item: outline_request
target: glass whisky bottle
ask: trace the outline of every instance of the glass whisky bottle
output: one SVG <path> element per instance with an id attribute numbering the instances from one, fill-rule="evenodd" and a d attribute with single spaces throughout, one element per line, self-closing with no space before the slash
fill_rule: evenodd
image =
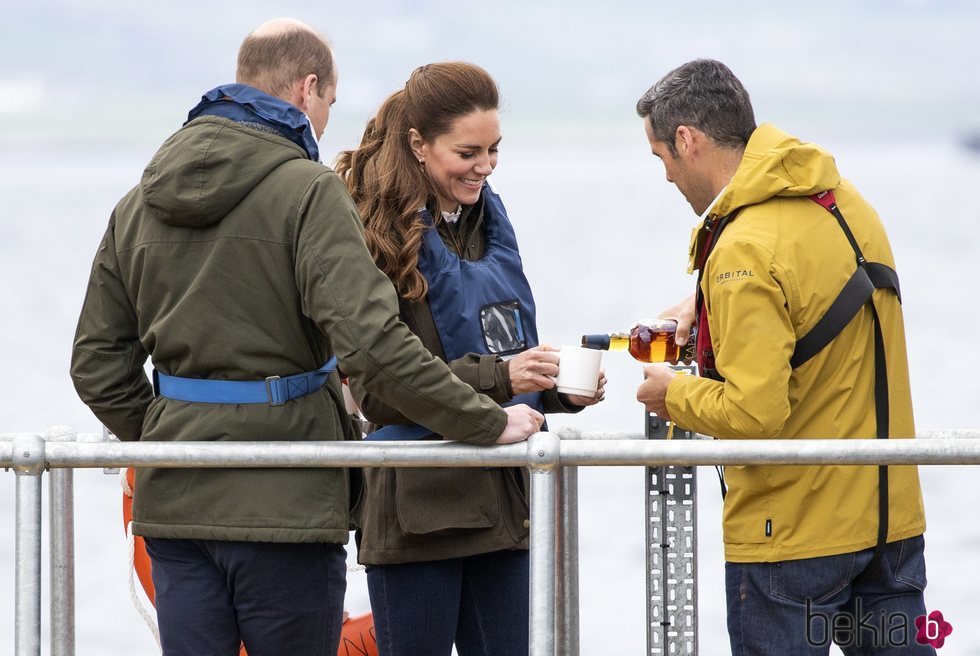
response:
<path id="1" fill-rule="evenodd" d="M 674 320 L 659 319 L 635 325 L 629 333 L 591 334 L 582 336 L 581 346 L 588 348 L 613 351 L 627 351 L 638 361 L 647 363 L 664 362 L 677 365 L 679 361 L 687 363 L 694 361 L 696 353 L 695 331 L 693 328 L 687 343 L 679 348 L 674 340 L 677 324 Z"/>

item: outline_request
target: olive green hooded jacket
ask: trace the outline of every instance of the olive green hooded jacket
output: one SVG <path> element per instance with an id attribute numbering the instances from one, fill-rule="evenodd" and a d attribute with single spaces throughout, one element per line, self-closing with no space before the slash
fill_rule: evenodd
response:
<path id="1" fill-rule="evenodd" d="M 398 318 L 398 300 L 390 281 L 377 269 L 366 248 L 357 212 L 338 176 L 286 139 L 215 116 L 193 119 L 164 143 L 145 171 L 139 184 L 118 203 L 95 259 L 75 339 L 71 371 L 76 390 L 100 420 L 124 441 L 332 441 L 356 438 L 344 406 L 337 373 L 319 390 L 281 405 L 192 403 L 154 397 L 143 367 L 148 355 L 157 370 L 174 376 L 230 380 L 260 380 L 272 375 L 285 376 L 315 369 L 335 353 L 343 371 L 414 420 L 457 440 L 491 443 L 506 426 L 506 415 L 496 403 L 461 383 L 442 362 L 432 356 Z M 136 534 L 153 537 L 287 542 L 347 542 L 350 523 L 349 473 L 343 468 L 147 469 L 138 471 L 134 509 Z"/>
<path id="2" fill-rule="evenodd" d="M 721 438 L 872 439 L 876 436 L 874 396 L 874 337 L 871 311 L 865 306 L 834 341 L 804 364 L 793 370 L 789 362 L 797 341 L 812 328 L 856 269 L 855 255 L 835 217 L 807 196 L 830 189 L 867 260 L 895 266 L 887 235 L 877 213 L 840 174 L 831 155 L 815 145 L 801 142 L 770 125 L 762 125 L 752 134 L 737 171 L 708 214 L 715 218 L 739 211 L 724 230 L 704 267 L 701 284 L 717 369 L 726 382 L 679 376 L 669 383 L 666 400 L 669 416 L 687 429 Z M 849 553 L 875 545 L 878 525 L 878 475 L 876 466 L 737 466 L 724 469 L 729 489 L 724 506 L 725 559 L 734 562 L 767 562 Z M 885 341 L 892 439 L 915 437 L 902 308 L 892 291 L 879 289 L 873 294 Z M 915 466 L 890 466 L 889 471 L 889 542 L 919 535 L 925 530 L 924 509 Z M 691 245 L 692 268 L 699 259 L 706 231 L 699 225 Z"/>

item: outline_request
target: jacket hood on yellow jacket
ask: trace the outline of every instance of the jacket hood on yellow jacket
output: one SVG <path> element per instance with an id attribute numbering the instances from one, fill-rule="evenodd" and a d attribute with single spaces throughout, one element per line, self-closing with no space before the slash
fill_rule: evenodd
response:
<path id="1" fill-rule="evenodd" d="M 751 135 L 739 166 L 732 180 L 712 207 L 708 216 L 714 218 L 725 216 L 738 209 L 777 197 L 807 196 L 838 187 L 842 180 L 832 155 L 817 145 L 801 141 L 771 124 L 761 124 Z M 698 223 L 692 235 L 688 273 L 694 272 L 704 235 L 703 223 Z"/>
<path id="2" fill-rule="evenodd" d="M 841 179 L 832 155 L 815 144 L 802 142 L 770 124 L 763 124 L 754 131 L 749 140 L 739 166 L 731 182 L 711 210 L 711 216 L 724 216 L 739 208 L 758 203 L 777 196 L 807 196 L 838 187 Z"/>

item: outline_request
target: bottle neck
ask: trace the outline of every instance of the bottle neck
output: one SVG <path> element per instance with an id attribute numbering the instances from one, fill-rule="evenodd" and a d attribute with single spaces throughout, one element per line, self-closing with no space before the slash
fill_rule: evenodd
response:
<path id="1" fill-rule="evenodd" d="M 627 351 L 630 345 L 630 339 L 628 335 L 623 333 L 616 333 L 608 336 L 609 345 L 607 350 L 614 351 Z"/>
<path id="2" fill-rule="evenodd" d="M 581 347 L 599 350 L 610 350 L 610 335 L 604 334 L 588 334 L 581 337 Z"/>

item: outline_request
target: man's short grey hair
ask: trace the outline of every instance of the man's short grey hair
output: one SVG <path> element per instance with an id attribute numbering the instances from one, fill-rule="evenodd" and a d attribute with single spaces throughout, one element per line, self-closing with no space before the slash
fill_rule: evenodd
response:
<path id="1" fill-rule="evenodd" d="M 699 59 L 684 64 L 665 75 L 644 94 L 637 103 L 636 110 L 640 117 L 649 120 L 655 138 L 665 143 L 674 157 L 678 155 L 674 142 L 677 128 L 682 125 L 696 128 L 707 135 L 720 146 L 731 148 L 744 148 L 756 126 L 754 115 L 748 92 L 727 66 L 715 60 Z"/>

